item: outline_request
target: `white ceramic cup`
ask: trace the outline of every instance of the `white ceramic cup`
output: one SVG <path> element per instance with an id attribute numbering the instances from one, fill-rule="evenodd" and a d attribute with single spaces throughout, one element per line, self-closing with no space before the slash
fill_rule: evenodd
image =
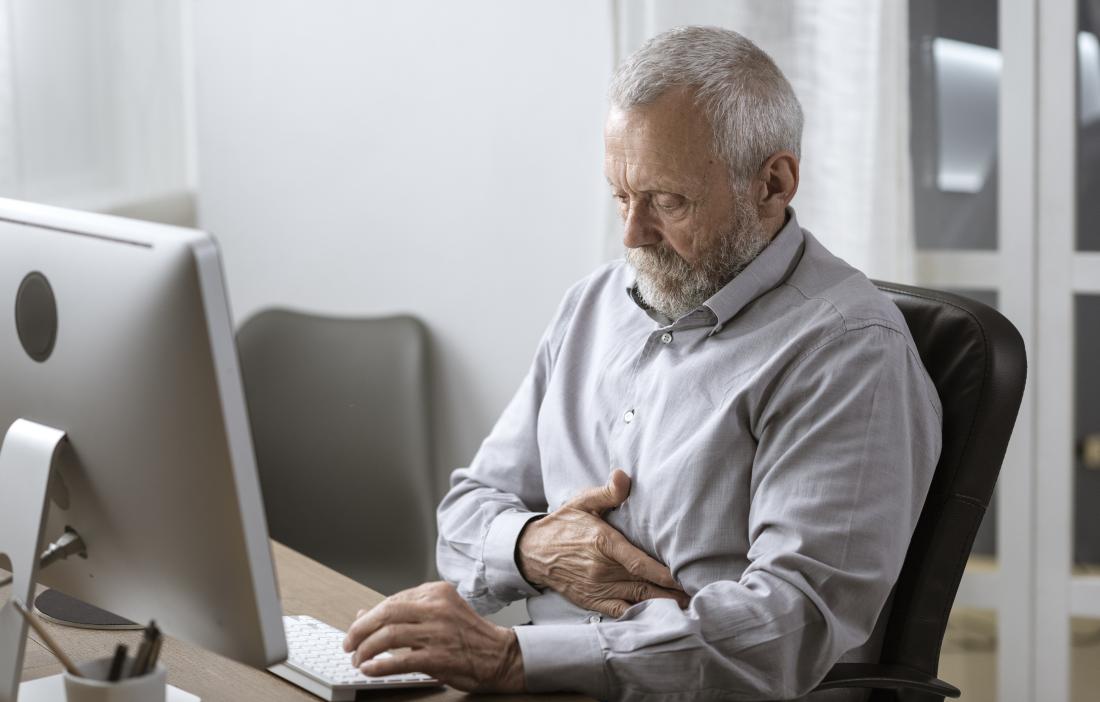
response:
<path id="1" fill-rule="evenodd" d="M 153 671 L 137 678 L 126 677 L 133 662 L 133 658 L 128 658 L 123 668 L 123 677 L 119 681 L 111 682 L 106 681 L 112 661 L 112 656 L 76 664 L 83 677 L 76 677 L 66 672 L 64 678 L 67 702 L 166 702 L 166 669 L 158 664 Z"/>

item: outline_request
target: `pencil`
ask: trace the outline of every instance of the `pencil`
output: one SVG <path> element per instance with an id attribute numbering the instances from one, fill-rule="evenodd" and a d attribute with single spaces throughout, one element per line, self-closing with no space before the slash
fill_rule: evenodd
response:
<path id="1" fill-rule="evenodd" d="M 151 620 L 148 626 L 143 629 L 143 637 L 130 672 L 130 677 L 138 677 L 142 675 L 146 672 L 147 666 L 153 643 L 159 635 L 159 631 L 156 626 L 154 621 Z"/>
<path id="2" fill-rule="evenodd" d="M 55 655 L 69 674 L 75 677 L 83 677 L 73 662 L 53 638 L 51 634 L 32 615 L 18 598 L 12 598 L 12 604 L 16 608 L 28 623 L 38 634 L 43 640 L 46 645 Z"/>
<path id="3" fill-rule="evenodd" d="M 149 673 L 155 669 L 162 645 L 163 636 L 158 634 L 151 647 L 149 658 L 146 668 L 145 673 Z"/>
<path id="4" fill-rule="evenodd" d="M 125 644 L 119 643 L 116 648 L 109 671 L 107 679 L 108 682 L 115 682 L 120 681 L 122 669 L 126 659 L 128 648 Z"/>

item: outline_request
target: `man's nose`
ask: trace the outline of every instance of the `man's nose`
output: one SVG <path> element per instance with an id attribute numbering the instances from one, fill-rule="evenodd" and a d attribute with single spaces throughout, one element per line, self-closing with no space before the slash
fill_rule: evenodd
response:
<path id="1" fill-rule="evenodd" d="M 661 234 L 659 228 L 642 203 L 632 203 L 624 221 L 624 233 L 623 244 L 630 249 L 658 243 L 661 239 Z"/>

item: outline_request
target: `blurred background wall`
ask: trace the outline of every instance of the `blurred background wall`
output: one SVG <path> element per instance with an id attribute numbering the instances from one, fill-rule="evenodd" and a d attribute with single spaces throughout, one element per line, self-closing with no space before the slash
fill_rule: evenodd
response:
<path id="1" fill-rule="evenodd" d="M 584 0 L 533 5 L 502 0 L 460 3 L 422 1 L 373 3 L 341 0 L 321 3 L 267 2 L 199 2 L 193 7 L 198 221 L 221 241 L 234 314 L 241 321 L 260 308 L 275 305 L 336 314 L 416 313 L 432 331 L 436 386 L 436 454 L 441 482 L 451 469 L 467 463 L 525 373 L 539 339 L 566 288 L 599 263 L 606 191 L 602 173 L 602 124 L 606 86 L 612 63 L 609 7 Z"/>

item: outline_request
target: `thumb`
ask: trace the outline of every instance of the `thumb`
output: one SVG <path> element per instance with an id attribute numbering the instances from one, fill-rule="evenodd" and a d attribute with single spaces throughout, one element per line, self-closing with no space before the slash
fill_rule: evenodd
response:
<path id="1" fill-rule="evenodd" d="M 586 490 L 568 502 L 566 506 L 599 515 L 607 511 L 618 507 L 626 500 L 630 492 L 631 480 L 622 470 L 615 469 L 611 474 L 607 483 L 603 486 Z"/>

